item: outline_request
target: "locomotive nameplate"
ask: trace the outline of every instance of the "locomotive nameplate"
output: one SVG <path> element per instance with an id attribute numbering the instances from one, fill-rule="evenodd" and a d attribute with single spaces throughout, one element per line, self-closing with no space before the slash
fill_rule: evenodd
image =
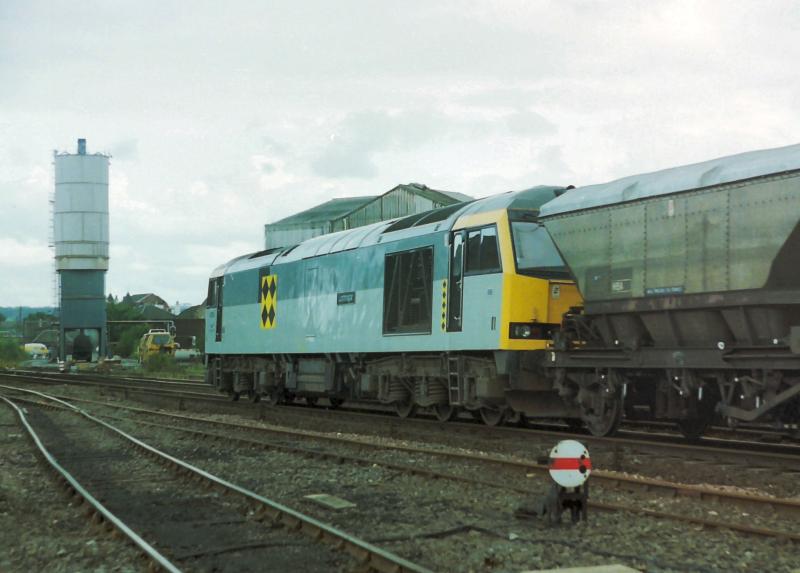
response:
<path id="1" fill-rule="evenodd" d="M 337 305 L 341 305 L 354 304 L 356 301 L 356 292 L 352 291 L 347 292 L 337 293 Z"/>

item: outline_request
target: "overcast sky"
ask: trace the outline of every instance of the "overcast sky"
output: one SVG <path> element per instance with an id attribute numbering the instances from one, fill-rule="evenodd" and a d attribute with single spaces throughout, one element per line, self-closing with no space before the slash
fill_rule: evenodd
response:
<path id="1" fill-rule="evenodd" d="M 541 184 L 587 184 L 748 150 L 792 144 L 800 141 L 800 5 L 795 1 L 487 1 L 224 1 L 69 1 L 1 0 L 0 13 L 0 306 L 52 304 L 52 254 L 47 245 L 53 149 L 75 151 L 76 138 L 86 137 L 89 150 L 111 153 L 111 257 L 106 289 L 113 293 L 156 292 L 168 301 L 199 303 L 205 296 L 207 275 L 216 265 L 236 255 L 263 248 L 263 225 L 333 197 L 379 194 L 402 182 L 423 182 L 430 187 L 481 196 Z"/>

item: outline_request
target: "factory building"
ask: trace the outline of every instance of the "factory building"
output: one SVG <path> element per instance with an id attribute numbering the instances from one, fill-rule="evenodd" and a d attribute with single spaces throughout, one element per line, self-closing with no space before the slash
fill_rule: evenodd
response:
<path id="1" fill-rule="evenodd" d="M 109 261 L 109 227 L 108 190 L 109 156 L 101 154 L 87 154 L 85 139 L 78 139 L 77 154 L 54 152 L 55 188 L 53 211 L 55 263 L 59 287 L 58 301 L 60 316 L 58 355 L 60 359 L 93 360 L 105 355 L 107 347 L 105 277 Z"/>
<path id="2" fill-rule="evenodd" d="M 418 213 L 461 202 L 473 200 L 469 196 L 459 193 L 435 190 L 418 183 L 398 185 L 382 195 L 333 199 L 322 204 L 265 226 L 265 249 L 290 246 L 319 235 L 350 229 L 382 221 Z"/>

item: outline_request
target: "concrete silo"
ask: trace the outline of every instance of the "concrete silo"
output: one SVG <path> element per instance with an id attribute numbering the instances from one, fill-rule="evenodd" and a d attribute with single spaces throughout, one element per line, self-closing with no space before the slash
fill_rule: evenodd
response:
<path id="1" fill-rule="evenodd" d="M 109 257 L 109 212 L 108 188 L 109 156 L 101 154 L 86 154 L 86 139 L 79 139 L 77 153 L 54 153 L 55 174 L 54 223 L 55 260 L 60 286 L 60 316 L 59 358 L 63 360 L 70 356 L 74 359 L 96 359 L 107 354 L 105 279 Z"/>

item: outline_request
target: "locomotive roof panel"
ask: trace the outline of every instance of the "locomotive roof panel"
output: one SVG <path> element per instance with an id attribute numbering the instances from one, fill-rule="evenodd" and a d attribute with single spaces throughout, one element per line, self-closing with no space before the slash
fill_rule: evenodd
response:
<path id="1" fill-rule="evenodd" d="M 353 229 L 317 236 L 290 247 L 270 249 L 239 256 L 214 269 L 211 278 L 234 272 L 304 259 L 376 244 L 392 242 L 413 237 L 451 229 L 463 216 L 506 209 L 535 209 L 563 191 L 563 187 L 540 186 L 525 190 L 506 193 L 472 201 L 456 204 L 398 219 L 387 220 Z"/>
<path id="2" fill-rule="evenodd" d="M 630 176 L 606 183 L 574 188 L 541 207 L 541 216 L 546 217 L 569 212 L 588 209 L 651 197 L 718 185 L 773 174 L 800 169 L 800 144 L 783 147 L 746 152 L 699 163 L 675 167 L 654 172 Z"/>
<path id="3" fill-rule="evenodd" d="M 542 185 L 519 191 L 514 191 L 488 197 L 473 203 L 461 214 L 463 215 L 494 211 L 500 209 L 518 209 L 535 210 L 540 208 L 544 204 L 563 193 L 565 187 L 553 186 L 546 186 Z"/>

